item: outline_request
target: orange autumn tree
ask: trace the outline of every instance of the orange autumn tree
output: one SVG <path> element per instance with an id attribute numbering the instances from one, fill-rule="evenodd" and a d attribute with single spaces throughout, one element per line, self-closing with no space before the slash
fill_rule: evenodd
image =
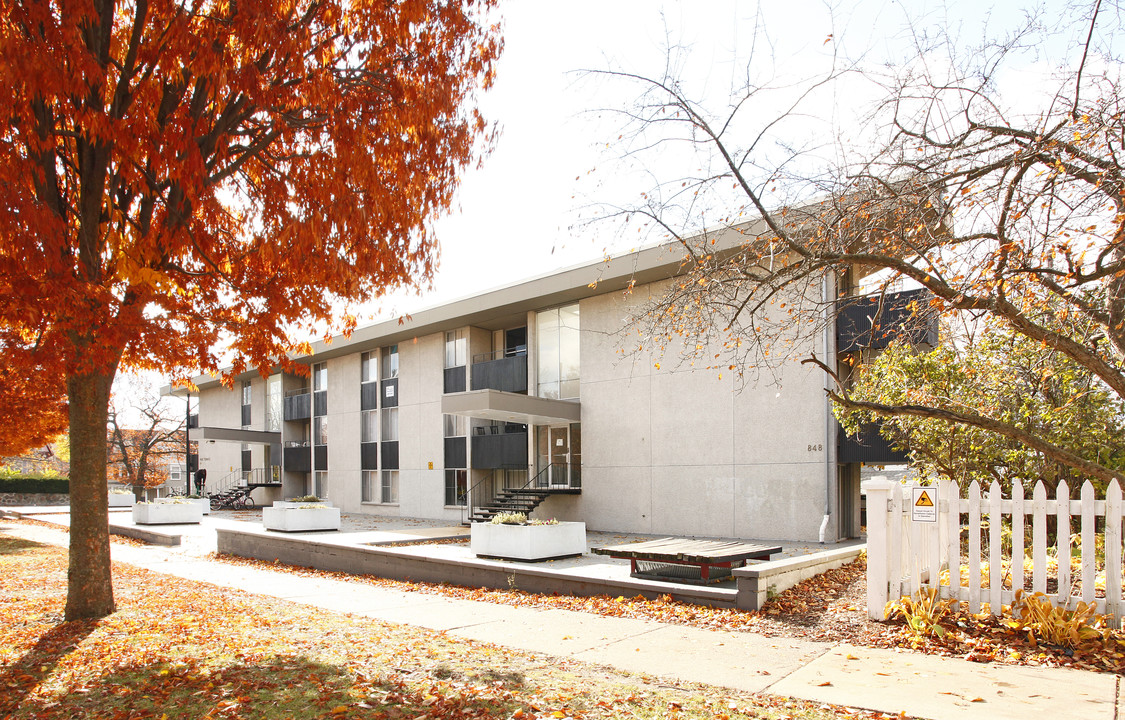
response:
<path id="1" fill-rule="evenodd" d="M 0 94 L 5 98 L 6 120 L 0 134 L 0 350 L 6 373 L 38 377 L 69 404 L 72 515 L 67 619 L 102 616 L 114 611 L 107 536 L 106 425 L 110 386 L 119 368 L 159 369 L 178 378 L 197 370 L 216 372 L 233 357 L 229 373 L 268 366 L 295 350 L 286 333 L 331 321 L 333 303 L 367 300 L 396 287 L 424 282 L 434 267 L 435 244 L 426 222 L 450 205 L 460 172 L 486 151 L 489 130 L 475 108 L 476 92 L 489 84 L 501 41 L 491 18 L 493 1 L 261 0 L 0 0 Z"/>

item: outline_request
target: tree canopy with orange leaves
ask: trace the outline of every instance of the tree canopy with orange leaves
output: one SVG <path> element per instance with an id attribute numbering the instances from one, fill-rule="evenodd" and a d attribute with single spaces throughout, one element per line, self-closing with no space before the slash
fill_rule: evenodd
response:
<path id="1" fill-rule="evenodd" d="M 218 368 L 233 356 L 233 372 L 283 363 L 295 348 L 285 331 L 332 321 L 333 303 L 370 300 L 391 288 L 423 282 L 434 268 L 435 243 L 426 223 L 449 206 L 461 171 L 486 153 L 491 131 L 475 108 L 475 95 L 490 84 L 501 43 L 492 0 L 413 0 L 395 3 L 367 0 L 0 0 L 0 88 L 7 116 L 0 135 L 0 351 L 5 375 L 40 378 L 40 388 L 68 398 L 71 447 L 71 568 L 67 618 L 96 617 L 112 611 L 105 494 L 105 439 L 109 388 L 119 367 L 160 370 L 177 378 Z M 18 422 L 38 422 L 33 413 Z"/>

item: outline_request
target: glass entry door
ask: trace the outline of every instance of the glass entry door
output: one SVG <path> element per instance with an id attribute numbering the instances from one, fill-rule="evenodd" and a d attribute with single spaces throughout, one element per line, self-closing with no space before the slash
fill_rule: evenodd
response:
<path id="1" fill-rule="evenodd" d="M 537 428 L 538 469 L 540 481 L 538 485 L 550 488 L 580 488 L 581 461 L 580 424 L 574 423 L 567 425 L 541 426 Z"/>

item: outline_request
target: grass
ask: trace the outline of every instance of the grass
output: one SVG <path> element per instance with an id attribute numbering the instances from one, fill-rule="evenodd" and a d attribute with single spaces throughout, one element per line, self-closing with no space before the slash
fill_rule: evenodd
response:
<path id="1" fill-rule="evenodd" d="M 640 718 L 818 720 L 832 718 L 878 717 L 882 715 L 769 696 L 656 680 L 577 662 L 449 637 L 439 632 L 326 611 L 154 573 L 127 565 L 114 565 L 114 586 L 119 611 L 96 622 L 64 622 L 66 551 L 0 534 L 0 718 L 262 718 Z"/>

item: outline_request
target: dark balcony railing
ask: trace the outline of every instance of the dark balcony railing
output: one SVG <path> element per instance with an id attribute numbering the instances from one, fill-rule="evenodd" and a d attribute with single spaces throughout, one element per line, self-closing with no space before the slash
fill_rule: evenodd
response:
<path id="1" fill-rule="evenodd" d="M 859 432 L 851 436 L 844 435 L 842 430 L 840 436 L 838 455 L 838 461 L 842 463 L 851 463 L 860 462 L 872 464 L 906 464 L 909 460 L 908 453 L 894 448 L 893 443 L 881 434 L 877 422 L 861 425 Z"/>
<path id="2" fill-rule="evenodd" d="M 527 354 L 505 356 L 500 352 L 474 356 L 474 361 L 471 368 L 471 390 L 491 389 L 507 392 L 527 394 L 528 387 Z"/>
<path id="3" fill-rule="evenodd" d="M 187 424 L 188 429 L 193 429 L 199 427 L 199 417 L 198 413 L 188 415 Z"/>
<path id="4" fill-rule="evenodd" d="M 378 442 L 363 442 L 361 445 L 361 470 L 378 470 Z"/>
<path id="5" fill-rule="evenodd" d="M 283 416 L 285 421 L 291 421 L 308 420 L 312 415 L 311 395 L 307 389 L 288 392 L 284 399 L 284 403 Z"/>
<path id="6" fill-rule="evenodd" d="M 444 369 L 444 393 L 448 394 L 453 393 L 464 392 L 466 388 L 466 369 L 464 365 Z"/>
<path id="7" fill-rule="evenodd" d="M 475 428 L 471 441 L 472 454 L 471 460 L 473 469 L 489 469 L 519 467 L 528 467 L 528 433 L 525 425 L 508 425 L 506 426 L 488 426 Z"/>
<path id="8" fill-rule="evenodd" d="M 461 469 L 467 467 L 467 443 L 466 438 L 462 436 L 456 437 L 448 437 L 444 438 L 444 467 L 448 469 Z"/>
<path id="9" fill-rule="evenodd" d="M 938 314 L 929 305 L 930 293 L 923 289 L 855 298 L 846 298 L 838 302 L 836 326 L 838 352 L 852 352 L 863 349 L 883 349 L 896 339 L 901 338 L 915 345 L 924 344 L 936 347 L 938 340 Z"/>
<path id="10" fill-rule="evenodd" d="M 312 468 L 312 458 L 310 446 L 295 445 L 285 447 L 283 451 L 283 467 L 285 471 L 294 472 L 310 472 Z"/>

